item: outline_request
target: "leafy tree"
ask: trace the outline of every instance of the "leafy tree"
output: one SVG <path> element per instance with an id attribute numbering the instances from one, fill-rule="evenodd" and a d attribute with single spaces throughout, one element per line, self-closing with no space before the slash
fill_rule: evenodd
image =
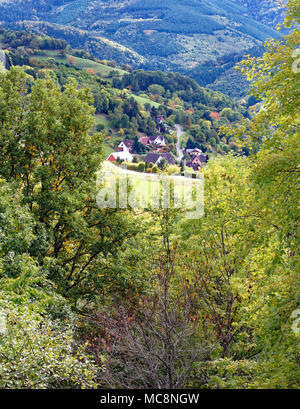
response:
<path id="1" fill-rule="evenodd" d="M 123 114 L 121 119 L 120 122 L 120 127 L 126 129 L 128 129 L 130 125 L 130 121 L 128 115 L 124 114 Z"/>
<path id="2" fill-rule="evenodd" d="M 140 154 L 144 152 L 145 151 L 144 146 L 145 145 L 142 145 L 139 141 L 137 136 L 135 136 L 134 141 L 133 148 L 133 152 L 138 153 L 136 154 Z"/>
<path id="3" fill-rule="evenodd" d="M 77 342 L 74 337 L 75 319 L 66 301 L 56 293 L 55 287 L 50 281 L 46 270 L 41 268 L 30 253 L 37 241 L 44 242 L 42 235 L 36 236 L 35 231 L 34 219 L 28 208 L 22 204 L 22 197 L 19 191 L 1 180 L 0 185 L 0 313 L 1 320 L 0 329 L 0 384 L 1 388 L 78 388 L 95 387 L 95 369 L 92 362 L 85 353 L 85 346 Z"/>
<path id="4" fill-rule="evenodd" d="M 163 159 L 159 161 L 158 165 L 157 165 L 159 169 L 163 170 L 167 167 L 168 163 L 166 160 L 166 159 L 163 158 Z"/>
<path id="5" fill-rule="evenodd" d="M 84 346 L 76 346 L 73 335 L 74 322 L 63 325 L 44 318 L 37 314 L 33 314 L 27 306 L 18 307 L 12 303 L 8 295 L 1 292 L 1 313 L 5 315 L 5 331 L 0 336 L 0 355 L 1 359 L 0 376 L 0 382 L 1 388 L 32 389 L 41 389 L 96 388 L 96 368 L 84 351 Z"/>
<path id="6" fill-rule="evenodd" d="M 97 113 L 103 113 L 108 114 L 110 106 L 109 103 L 110 100 L 108 95 L 104 90 L 98 91 L 100 90 L 94 90 L 93 93 L 94 100 L 94 104 Z"/>
<path id="7" fill-rule="evenodd" d="M 156 123 L 150 118 L 148 118 L 147 127 L 147 135 L 152 136 L 158 135 L 157 134 Z"/>
<path id="8" fill-rule="evenodd" d="M 148 87 L 149 92 L 154 95 L 160 95 L 160 96 L 164 95 L 165 91 L 164 87 L 160 86 L 162 85 L 154 84 L 153 84 Z"/>
<path id="9" fill-rule="evenodd" d="M 262 349 L 258 363 L 260 368 L 259 373 L 264 372 L 264 379 L 259 375 L 256 385 L 279 388 L 290 388 L 296 385 L 298 356 L 297 347 L 297 334 L 293 334 L 291 317 L 292 313 L 299 306 L 299 281 L 296 277 L 299 270 L 299 211 L 297 204 L 299 177 L 299 130 L 300 76 L 293 68 L 294 61 L 292 55 L 300 40 L 299 22 L 300 2 L 288 1 L 286 25 L 295 28 L 280 41 L 270 41 L 267 46 L 267 51 L 262 58 L 246 60 L 243 70 L 252 82 L 252 92 L 256 99 L 262 101 L 261 108 L 249 124 L 246 120 L 242 127 L 231 129 L 228 134 L 240 135 L 241 144 L 252 151 L 254 164 L 250 176 L 250 181 L 255 191 L 257 207 L 263 214 L 257 234 L 268 246 L 268 252 L 259 252 L 259 262 L 264 269 L 263 281 L 256 285 L 256 291 L 260 296 L 253 309 L 261 312 L 255 314 L 257 320 L 260 320 L 260 327 L 256 334 Z"/>
<path id="10" fill-rule="evenodd" d="M 93 122 L 93 111 L 91 95 L 87 89 L 78 90 L 75 83 L 68 84 L 63 92 L 49 79 L 39 80 L 29 89 L 30 82 L 26 75 L 15 68 L 0 78 L 0 92 L 1 96 L 0 113 L 2 126 L 0 131 L 1 157 L 0 175 L 8 180 L 16 182 L 20 187 L 24 196 L 24 201 L 29 207 L 37 221 L 37 227 L 40 223 L 46 231 L 48 247 L 36 249 L 35 254 L 42 265 L 46 257 L 51 257 L 50 278 L 54 280 L 65 295 L 78 297 L 93 293 L 92 286 L 100 284 L 99 272 L 103 255 L 116 251 L 127 229 L 125 220 L 115 211 L 102 211 L 98 208 L 95 200 L 96 192 L 96 173 L 101 160 L 101 135 L 89 133 Z"/>
<path id="11" fill-rule="evenodd" d="M 128 299 L 116 308 L 112 306 L 102 308 L 93 312 L 86 321 L 91 326 L 93 334 L 91 350 L 95 355 L 103 354 L 107 363 L 105 370 L 99 374 L 100 380 L 110 387 L 173 389 L 186 387 L 191 378 L 196 362 L 205 361 L 209 355 L 211 348 L 211 339 L 199 331 L 199 321 L 195 307 L 196 303 L 192 289 L 194 283 L 187 281 L 182 284 L 179 290 L 176 284 L 177 279 L 176 264 L 177 253 L 172 241 L 172 224 L 177 215 L 171 215 L 169 209 L 158 215 L 160 234 L 160 240 L 156 243 L 160 248 L 160 254 L 153 262 L 151 275 L 148 279 L 152 288 L 151 293 L 139 298 Z"/>
<path id="12" fill-rule="evenodd" d="M 241 114 L 237 113 L 239 112 L 235 112 L 230 108 L 224 108 L 221 112 L 221 116 L 228 119 L 230 122 L 239 121 L 237 120 L 241 119 Z"/>

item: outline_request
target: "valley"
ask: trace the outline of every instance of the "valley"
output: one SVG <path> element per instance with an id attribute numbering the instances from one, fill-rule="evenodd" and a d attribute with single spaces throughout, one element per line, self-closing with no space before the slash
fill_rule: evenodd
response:
<path id="1" fill-rule="evenodd" d="M 110 403 L 137 405 L 163 402 L 164 406 L 192 402 L 228 390 L 234 398 L 234 391 L 262 390 L 299 390 L 300 243 L 299 230 L 300 96 L 299 55 L 300 33 L 300 0 L 288 0 L 284 14 L 275 1 L 239 0 L 0 0 L 0 396 L 10 394 L 10 406 L 18 406 L 21 391 L 23 406 L 42 406 L 34 390 L 40 390 L 50 405 L 65 406 L 64 397 L 73 408 Z M 284 30 L 274 31 L 284 17 Z"/>
<path id="2" fill-rule="evenodd" d="M 0 6 L 0 21 L 7 26 L 46 34 L 67 40 L 73 48 L 84 48 L 99 59 L 114 59 L 119 64 L 129 64 L 136 68 L 158 70 L 177 71 L 193 78 L 203 86 L 207 86 L 235 97 L 243 97 L 248 89 L 240 74 L 232 75 L 233 66 L 246 54 L 261 55 L 263 42 L 268 38 L 278 38 L 278 32 L 271 25 L 263 23 L 252 14 L 250 4 L 246 8 L 238 2 L 217 0 L 212 3 L 205 0 L 169 0 L 165 2 L 159 0 L 101 1 L 75 0 L 48 1 L 47 6 L 40 1 L 13 0 Z M 224 84 L 224 79 L 230 83 L 230 88 Z M 273 9 L 280 15 L 278 9 L 272 4 Z M 19 11 L 14 12 L 16 5 Z"/>
<path id="3" fill-rule="evenodd" d="M 124 64 L 120 67 L 112 60 L 100 60 L 83 50 L 71 48 L 66 41 L 20 31 L 0 30 L 0 40 L 6 57 L 7 67 L 22 66 L 27 73 L 35 78 L 43 78 L 50 75 L 63 87 L 71 77 L 78 82 L 80 87 L 89 86 L 93 92 L 95 111 L 95 120 L 94 131 L 104 132 L 103 151 L 106 158 L 119 150 L 121 142 L 130 143 L 129 161 L 132 168 L 138 168 L 139 163 L 144 164 L 148 153 L 170 154 L 167 161 L 167 165 L 177 164 L 181 166 L 184 159 L 191 171 L 196 170 L 204 164 L 208 158 L 229 152 L 237 152 L 238 147 L 234 139 L 219 135 L 220 127 L 232 124 L 238 124 L 241 119 L 250 117 L 249 105 L 246 101 L 241 105 L 225 95 L 199 86 L 194 80 L 180 74 L 170 72 L 135 70 Z M 194 149 L 202 151 L 203 157 L 202 162 L 188 152 Z M 155 157 L 154 161 L 158 163 L 159 157 Z M 115 154 L 115 159 L 123 155 Z M 155 166 L 152 171 L 158 171 Z"/>

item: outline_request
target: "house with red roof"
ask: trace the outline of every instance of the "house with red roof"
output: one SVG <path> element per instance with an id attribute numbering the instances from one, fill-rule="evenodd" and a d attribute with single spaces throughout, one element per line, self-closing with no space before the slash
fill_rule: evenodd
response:
<path id="1" fill-rule="evenodd" d="M 140 143 L 145 146 L 149 146 L 151 143 L 149 136 L 142 136 L 144 137 L 140 137 L 139 140 Z"/>
<path id="2" fill-rule="evenodd" d="M 125 150 L 126 151 L 113 152 L 115 153 L 110 154 L 108 158 L 107 157 L 107 161 L 114 162 L 115 162 L 118 160 L 126 162 L 132 162 L 133 160 L 133 156 L 130 152 Z"/>

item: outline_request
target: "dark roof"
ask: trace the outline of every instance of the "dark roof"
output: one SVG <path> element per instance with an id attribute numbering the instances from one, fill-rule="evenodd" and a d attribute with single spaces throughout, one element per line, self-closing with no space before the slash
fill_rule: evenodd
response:
<path id="1" fill-rule="evenodd" d="M 201 162 L 201 158 L 200 160 L 199 156 L 193 156 L 192 158 L 192 162 L 193 164 L 196 160 L 197 161 Z"/>
<path id="2" fill-rule="evenodd" d="M 149 140 L 152 141 L 157 140 L 155 139 L 159 136 L 149 136 Z"/>
<path id="3" fill-rule="evenodd" d="M 175 161 L 171 153 L 150 153 L 146 156 L 145 160 L 149 166 L 150 162 L 151 163 L 155 164 L 159 159 L 161 157 L 164 159 L 170 164 L 174 165 L 175 163 Z"/>
<path id="4" fill-rule="evenodd" d="M 134 141 L 132 140 L 123 140 L 122 142 L 124 143 L 127 148 L 132 148 L 134 143 Z"/>
<path id="5" fill-rule="evenodd" d="M 153 142 L 158 138 L 161 142 L 164 142 L 164 136 L 150 136 L 149 139 L 152 143 Z"/>
<path id="6" fill-rule="evenodd" d="M 170 153 L 163 153 L 160 155 L 164 157 L 164 159 L 166 159 L 169 164 L 173 164 L 174 165 L 176 163 L 172 154 Z"/>
<path id="7" fill-rule="evenodd" d="M 206 162 L 207 158 L 207 156 L 206 155 L 202 153 L 203 154 L 197 155 L 191 155 L 191 159 L 193 162 L 196 158 L 198 159 L 202 162 Z"/>

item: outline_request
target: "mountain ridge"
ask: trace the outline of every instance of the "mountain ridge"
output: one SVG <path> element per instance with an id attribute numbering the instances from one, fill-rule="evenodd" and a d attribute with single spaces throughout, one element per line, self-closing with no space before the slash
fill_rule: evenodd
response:
<path id="1" fill-rule="evenodd" d="M 151 70 L 176 71 L 192 77 L 202 85 L 214 87 L 214 83 L 232 71 L 233 65 L 228 63 L 229 60 L 236 62 L 251 50 L 261 47 L 267 38 L 278 37 L 278 33 L 271 27 L 249 17 L 250 9 L 241 5 L 242 1 L 217 0 L 212 4 L 206 0 L 171 0 L 167 2 L 160 0 L 124 0 L 106 1 L 76 0 L 53 0 L 45 2 L 41 0 L 12 0 L 0 3 L 0 21 L 6 27 L 29 30 L 64 39 L 74 47 L 82 48 L 99 58 L 114 59 L 120 64 L 129 64 L 136 68 Z M 237 80 L 232 87 L 233 96 L 242 96 L 245 92 L 245 83 L 239 78 L 241 86 Z"/>
<path id="2" fill-rule="evenodd" d="M 245 7 L 248 11 L 247 15 L 263 23 L 272 26 L 270 27 L 275 27 L 279 24 L 283 22 L 284 18 L 283 8 L 278 4 L 278 0 L 231 0 Z M 283 5 L 285 5 L 287 1 L 282 1 Z"/>

